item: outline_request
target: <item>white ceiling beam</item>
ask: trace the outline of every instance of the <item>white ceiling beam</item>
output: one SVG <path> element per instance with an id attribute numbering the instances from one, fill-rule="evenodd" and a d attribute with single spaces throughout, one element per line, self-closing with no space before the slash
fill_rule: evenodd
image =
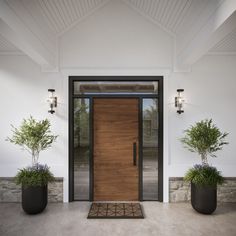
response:
<path id="1" fill-rule="evenodd" d="M 186 46 L 181 52 L 176 55 L 176 68 L 185 68 L 192 65 L 204 55 L 215 45 L 234 29 L 236 28 L 236 0 L 226 0 L 222 2 L 222 3 L 211 16 L 207 22 L 198 33 Z"/>
<path id="2" fill-rule="evenodd" d="M 5 0 L 0 0 L 0 34 L 27 55 L 38 64 L 44 67 L 46 66 L 51 67 L 56 67 L 56 56 L 53 50 L 56 51 L 54 47 L 49 49 L 48 45 L 41 39 L 45 39 L 45 37 L 40 38 L 38 34 L 36 35 L 33 30 L 26 26 L 22 20 L 8 5 Z M 44 46 L 47 45 L 47 47 Z"/>

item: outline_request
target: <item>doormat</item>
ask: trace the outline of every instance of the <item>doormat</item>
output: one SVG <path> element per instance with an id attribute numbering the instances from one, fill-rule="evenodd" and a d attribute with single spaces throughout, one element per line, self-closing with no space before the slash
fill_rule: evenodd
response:
<path id="1" fill-rule="evenodd" d="M 87 218 L 90 219 L 143 219 L 144 217 L 142 209 L 140 203 L 92 203 L 89 213 Z"/>

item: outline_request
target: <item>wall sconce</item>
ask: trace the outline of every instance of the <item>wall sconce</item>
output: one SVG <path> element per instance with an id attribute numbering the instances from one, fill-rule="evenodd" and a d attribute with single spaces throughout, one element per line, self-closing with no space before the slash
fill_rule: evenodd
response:
<path id="1" fill-rule="evenodd" d="M 55 113 L 54 107 L 55 109 L 57 106 L 57 97 L 54 95 L 55 89 L 48 89 L 49 94 L 50 92 L 49 96 L 48 101 L 50 108 L 50 110 L 48 112 L 52 114 Z"/>
<path id="2" fill-rule="evenodd" d="M 184 89 L 177 89 L 178 94 L 176 98 L 175 96 L 175 107 L 177 107 L 177 113 L 180 114 L 184 112 L 183 107 L 183 105 L 184 101 L 181 93 L 184 92 Z"/>

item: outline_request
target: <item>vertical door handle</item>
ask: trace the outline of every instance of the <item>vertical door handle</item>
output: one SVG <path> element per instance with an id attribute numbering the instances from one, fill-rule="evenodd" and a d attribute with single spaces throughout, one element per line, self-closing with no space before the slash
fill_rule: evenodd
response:
<path id="1" fill-rule="evenodd" d="M 134 142 L 133 145 L 133 165 L 136 166 L 136 142 Z"/>

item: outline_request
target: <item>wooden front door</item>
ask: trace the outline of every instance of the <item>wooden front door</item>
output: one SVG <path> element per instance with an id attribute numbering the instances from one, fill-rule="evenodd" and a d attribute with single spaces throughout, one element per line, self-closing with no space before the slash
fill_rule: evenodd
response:
<path id="1" fill-rule="evenodd" d="M 96 98 L 94 101 L 93 111 L 94 123 L 94 201 L 135 201 L 139 200 L 139 184 L 138 177 L 139 179 L 138 156 L 138 132 L 139 128 L 138 119 L 138 99 L 134 98 Z"/>

